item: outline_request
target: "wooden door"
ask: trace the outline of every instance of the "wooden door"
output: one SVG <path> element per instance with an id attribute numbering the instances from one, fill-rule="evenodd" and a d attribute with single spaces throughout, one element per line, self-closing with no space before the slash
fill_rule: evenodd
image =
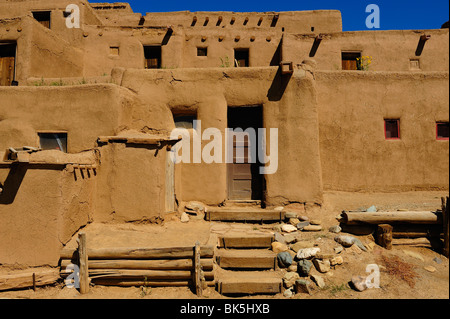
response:
<path id="1" fill-rule="evenodd" d="M 12 81 L 14 80 L 15 68 L 15 44 L 0 44 L 0 86 L 10 86 Z"/>
<path id="2" fill-rule="evenodd" d="M 245 132 L 240 133 L 235 132 L 236 137 L 233 141 L 233 162 L 227 164 L 228 195 L 228 199 L 233 200 L 260 200 L 262 197 L 262 177 L 259 173 L 260 164 L 257 158 L 254 164 L 250 160 L 249 153 L 251 146 L 251 140 Z M 258 129 L 262 127 L 262 107 L 237 107 L 235 108 L 229 108 L 228 115 L 228 127 L 233 129 L 240 128 L 244 131 L 249 128 L 253 128 L 256 133 L 256 137 L 254 141 L 257 143 L 258 139 L 257 137 Z"/>

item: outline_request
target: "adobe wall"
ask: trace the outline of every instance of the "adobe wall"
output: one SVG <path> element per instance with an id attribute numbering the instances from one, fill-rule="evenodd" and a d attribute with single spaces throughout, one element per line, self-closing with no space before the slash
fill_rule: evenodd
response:
<path id="1" fill-rule="evenodd" d="M 420 73 L 400 72 L 396 73 L 374 72 L 322 72 L 316 72 L 319 117 L 320 147 L 324 190 L 359 191 L 374 191 L 447 190 L 449 186 L 449 141 L 436 140 L 436 121 L 449 121 L 449 83 L 448 72 L 425 72 Z M 400 118 L 400 140 L 385 140 L 384 131 L 384 118 Z"/>
<path id="2" fill-rule="evenodd" d="M 2 102 L 0 109 L 0 155 L 3 161 L 5 151 L 8 147 L 39 146 L 37 131 L 68 131 L 68 154 L 57 151 L 41 151 L 30 155 L 30 162 L 21 164 L 0 161 L 0 181 L 2 188 L 0 196 L 0 263 L 34 266 L 49 264 L 55 266 L 59 258 L 59 250 L 77 230 L 94 220 L 107 222 L 122 221 L 132 221 L 159 217 L 163 211 L 166 151 L 137 145 L 109 144 L 98 147 L 96 141 L 99 136 L 113 136 L 126 130 L 156 133 L 151 128 L 167 127 L 166 117 L 155 109 L 149 110 L 130 90 L 112 84 L 54 87 L 0 87 Z M 73 169 L 72 164 L 94 165 L 95 169 Z"/>
<path id="3" fill-rule="evenodd" d="M 317 134 L 318 128 L 315 90 L 312 77 L 298 69 L 287 84 L 286 78 L 281 78 L 276 67 L 245 69 L 235 68 L 187 69 L 163 70 L 125 70 L 121 84 L 135 92 L 153 109 L 166 105 L 174 112 L 182 110 L 197 114 L 197 119 L 201 120 L 202 130 L 211 127 L 219 129 L 224 137 L 227 126 L 227 107 L 262 105 L 264 128 L 279 128 L 278 160 L 279 164 L 276 174 L 266 176 L 266 204 L 271 205 L 290 202 L 321 202 L 322 196 L 321 189 L 319 148 Z M 227 177 L 225 160 L 220 163 L 193 163 L 191 151 L 191 163 L 177 164 L 176 196 L 179 201 L 199 200 L 212 205 L 218 205 L 227 199 Z M 203 140 L 202 147 L 210 142 Z M 299 171 L 299 175 L 291 174 Z M 291 185 L 287 190 L 286 184 Z M 284 95 L 279 94 L 284 90 Z"/>
<path id="4" fill-rule="evenodd" d="M 449 29 L 439 29 L 437 30 L 401 30 L 344 32 L 323 34 L 323 39 L 320 43 L 314 56 L 318 70 L 333 70 L 342 70 L 341 51 L 360 51 L 363 56 L 373 56 L 369 71 L 410 71 L 410 59 L 419 59 L 421 71 L 449 71 Z M 310 53 L 314 43 L 315 35 L 297 34 L 285 34 L 283 44 L 283 60 L 292 61 L 296 64 L 310 58 Z M 421 34 L 431 35 L 430 39 L 426 42 L 420 55 L 416 57 L 416 52 Z"/>

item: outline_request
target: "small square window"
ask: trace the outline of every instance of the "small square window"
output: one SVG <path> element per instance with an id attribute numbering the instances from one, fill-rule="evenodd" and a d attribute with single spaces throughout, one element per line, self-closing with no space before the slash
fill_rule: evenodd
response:
<path id="1" fill-rule="evenodd" d="M 66 153 L 67 151 L 67 133 L 38 133 L 40 145 L 41 150 L 58 150 Z"/>
<path id="2" fill-rule="evenodd" d="M 32 14 L 35 20 L 36 20 L 44 26 L 48 28 L 50 28 L 50 22 L 51 12 L 49 11 L 35 11 L 37 12 L 32 12 Z"/>
<path id="3" fill-rule="evenodd" d="M 111 46 L 110 49 L 110 55 L 117 56 L 119 56 L 119 47 L 117 46 Z"/>
<path id="4" fill-rule="evenodd" d="M 420 70 L 420 60 L 418 59 L 410 59 L 410 70 Z"/>
<path id="5" fill-rule="evenodd" d="M 197 56 L 206 57 L 207 55 L 207 48 L 205 47 L 198 47 L 197 50 Z"/>
<path id="6" fill-rule="evenodd" d="M 192 129 L 195 128 L 194 125 L 194 120 L 196 120 L 196 116 L 194 115 L 175 115 L 174 113 L 173 118 L 174 116 L 175 127 L 178 128 Z"/>
<path id="7" fill-rule="evenodd" d="M 342 52 L 342 70 L 358 70 L 358 62 L 357 64 L 358 58 L 361 58 L 361 52 Z"/>
<path id="8" fill-rule="evenodd" d="M 449 122 L 437 122 L 436 125 L 436 138 L 439 140 L 449 140 Z"/>
<path id="9" fill-rule="evenodd" d="M 385 119 L 384 123 L 385 127 L 385 138 L 388 139 L 400 139 L 400 120 L 398 119 Z"/>

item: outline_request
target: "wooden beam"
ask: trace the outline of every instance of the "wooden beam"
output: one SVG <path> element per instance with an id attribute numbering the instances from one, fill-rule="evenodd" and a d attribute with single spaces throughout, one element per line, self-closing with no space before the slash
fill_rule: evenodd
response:
<path id="1" fill-rule="evenodd" d="M 449 255 L 449 230 L 450 226 L 449 221 L 449 207 L 448 205 L 449 197 L 447 197 L 441 199 L 442 203 L 443 224 L 444 241 L 443 250 L 443 255 L 447 257 L 448 259 Z"/>
<path id="2" fill-rule="evenodd" d="M 87 252 L 89 256 L 89 259 L 103 259 L 107 260 L 114 259 L 169 259 L 192 258 L 193 250 L 192 245 L 187 247 L 152 248 L 132 248 L 128 247 L 114 248 L 106 248 L 88 249 Z M 214 246 L 201 246 L 201 258 L 212 258 L 214 253 Z M 61 250 L 61 259 L 72 259 L 75 252 L 75 250 L 66 248 Z"/>
<path id="3" fill-rule="evenodd" d="M 83 231 L 78 234 L 78 242 L 79 248 L 78 246 L 79 264 L 79 272 L 80 292 L 81 294 L 85 294 L 89 292 L 89 278 L 88 261 L 87 246 L 86 239 L 86 235 Z"/>
<path id="4" fill-rule="evenodd" d="M 398 211 L 394 212 L 342 212 L 343 219 L 343 223 L 350 225 L 361 224 L 384 224 L 399 223 L 422 224 L 438 224 L 442 223 L 442 215 L 440 212 L 424 211 Z"/>
<path id="5" fill-rule="evenodd" d="M 384 248 L 388 250 L 392 250 L 392 245 L 393 233 L 392 235 L 393 228 L 391 225 L 387 224 L 380 224 L 382 225 L 378 225 L 376 238 L 377 236 L 377 244 Z"/>
<path id="6" fill-rule="evenodd" d="M 192 258 L 188 259 L 166 259 L 144 260 L 125 260 L 121 259 L 117 260 L 88 260 L 88 269 L 137 269 L 160 270 L 192 270 L 194 267 Z M 201 258 L 200 262 L 204 270 L 213 270 L 213 258 Z M 62 269 L 65 269 L 68 265 L 74 263 L 69 259 L 62 259 L 60 264 Z"/>
<path id="7" fill-rule="evenodd" d="M 149 280 L 173 280 L 178 281 L 191 280 L 192 282 L 193 276 L 192 278 L 193 271 L 187 270 L 188 271 L 178 270 L 157 270 L 123 269 L 90 269 L 89 272 L 89 276 L 92 280 L 96 278 L 130 279 L 136 279 L 143 280 L 146 278 Z M 204 272 L 204 278 L 209 280 L 214 279 L 214 272 Z M 60 275 L 62 278 L 66 278 L 71 273 L 65 272 L 61 272 Z"/>
<path id="8" fill-rule="evenodd" d="M 229 236 L 219 237 L 219 248 L 270 248 L 271 244 L 274 240 L 274 235 L 270 234 L 269 235 L 257 236 L 248 236 L 244 237 L 236 236 Z"/>
<path id="9" fill-rule="evenodd" d="M 58 269 L 30 269 L 32 270 L 21 271 L 17 271 L 6 274 L 0 274 L 0 291 L 24 288 L 41 286 L 53 284 L 60 278 L 59 271 Z"/>

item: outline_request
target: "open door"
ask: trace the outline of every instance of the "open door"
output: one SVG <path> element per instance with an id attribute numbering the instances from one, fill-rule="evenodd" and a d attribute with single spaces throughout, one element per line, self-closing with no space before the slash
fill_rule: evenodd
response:
<path id="1" fill-rule="evenodd" d="M 15 78 L 15 67 L 16 47 L 16 43 L 0 43 L 0 86 L 11 86 L 11 84 Z"/>
<path id="2" fill-rule="evenodd" d="M 262 200 L 262 189 L 263 178 L 259 171 L 260 164 L 257 157 L 253 161 L 249 155 L 250 150 L 252 146 L 251 143 L 257 143 L 258 139 L 258 128 L 262 128 L 262 106 L 255 106 L 253 107 L 230 107 L 228 110 L 228 127 L 231 129 L 241 128 L 244 132 L 240 133 L 234 132 L 235 137 L 233 140 L 233 162 L 227 164 L 228 196 L 228 200 Z M 245 131 L 250 128 L 253 128 L 256 134 L 255 138 L 252 140 Z M 253 146 L 257 149 L 257 144 Z"/>

